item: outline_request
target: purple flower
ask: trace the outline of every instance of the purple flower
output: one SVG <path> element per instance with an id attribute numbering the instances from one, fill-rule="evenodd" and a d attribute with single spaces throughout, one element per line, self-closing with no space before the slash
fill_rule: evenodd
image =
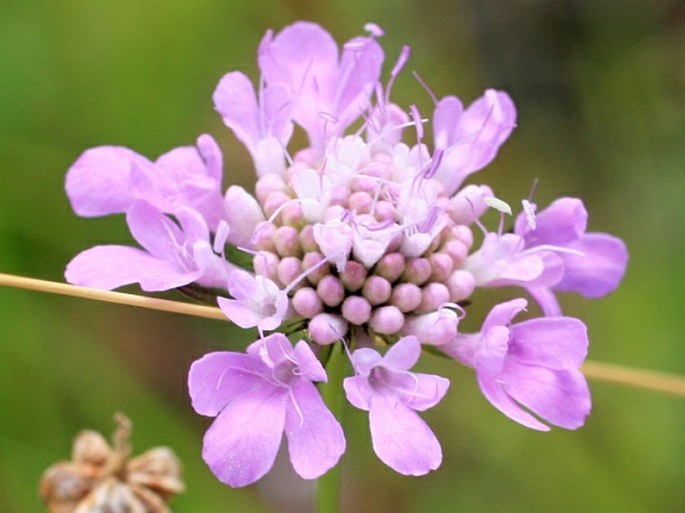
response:
<path id="1" fill-rule="evenodd" d="M 228 352 L 212 352 L 192 364 L 189 375 L 189 389 L 194 409 L 200 414 L 217 417 L 204 437 L 203 458 L 217 477 L 223 482 L 235 487 L 248 485 L 260 479 L 273 465 L 284 430 L 287 438 L 291 462 L 296 472 L 305 479 L 315 479 L 334 467 L 346 448 L 342 428 L 324 403 L 312 381 L 327 381 L 325 371 L 306 343 L 301 340 L 294 348 L 283 334 L 274 334 L 257 341 L 248 347 L 247 354 Z"/>
<path id="2" fill-rule="evenodd" d="M 279 327 L 286 315 L 288 307 L 288 298 L 286 293 L 280 290 L 273 281 L 259 275 L 253 275 L 246 271 L 238 269 L 231 273 L 228 282 L 228 291 L 234 299 L 218 298 L 218 303 L 222 311 L 229 319 L 242 328 L 248 328 L 257 327 L 260 332 L 264 330 L 273 330 Z"/>
<path id="3" fill-rule="evenodd" d="M 465 110 L 460 100 L 452 96 L 445 97 L 438 104 L 434 112 L 433 125 L 436 149 L 444 150 L 444 155 L 435 175 L 436 179 L 442 183 L 448 195 L 452 195 L 468 175 L 481 169 L 493 160 L 499 148 L 509 136 L 516 123 L 516 110 L 512 101 L 506 93 L 488 89 L 483 96 L 477 100 Z"/>
<path id="4" fill-rule="evenodd" d="M 419 358 L 421 351 L 420 343 L 416 337 L 408 336 L 401 339 L 382 356 L 374 350 L 367 348 L 359 349 L 352 354 L 352 361 L 357 375 L 344 379 L 344 387 L 348 400 L 357 408 L 368 411 L 373 448 L 378 457 L 387 465 L 403 475 L 423 475 L 439 467 L 442 460 L 442 452 L 439 442 L 429 427 L 415 411 L 423 411 L 437 404 L 446 393 L 450 381 L 438 376 L 409 372 Z"/>
<path id="5" fill-rule="evenodd" d="M 605 233 L 586 233 L 588 215 L 581 199 L 565 197 L 557 200 L 535 216 L 535 227 L 531 227 L 524 211 L 516 219 L 515 232 L 524 239 L 526 248 L 534 248 L 542 246 L 552 246 L 566 250 L 557 254 L 562 262 L 563 276 L 552 288 L 559 291 L 578 293 L 589 298 L 601 297 L 616 289 L 622 279 L 626 269 L 628 258 L 627 248 L 621 239 Z M 548 315 L 558 315 L 560 311 L 558 304 L 551 291 L 532 286 L 531 292 L 541 304 Z"/>
<path id="6" fill-rule="evenodd" d="M 210 233 L 203 217 L 191 208 L 180 208 L 175 214 L 180 226 L 175 223 L 154 206 L 144 201 L 135 201 L 128 209 L 126 217 L 129 228 L 135 239 L 140 243 L 144 250 L 126 246 L 114 245 L 95 246 L 78 254 L 67 266 L 65 276 L 68 282 L 77 285 L 109 290 L 132 283 L 139 283 L 142 289 L 148 291 L 168 290 L 194 282 L 207 287 L 224 287 L 233 265 L 214 253 L 210 241 Z"/>
<path id="7" fill-rule="evenodd" d="M 138 200 L 146 201 L 164 213 L 173 214 L 181 207 L 190 207 L 202 215 L 211 230 L 215 230 L 223 215 L 223 202 L 221 194 L 222 166 L 222 154 L 215 141 L 208 135 L 201 135 L 197 141 L 197 147 L 182 147 L 174 149 L 158 158 L 154 163 L 127 148 L 114 146 L 102 146 L 85 151 L 70 168 L 66 177 L 66 191 L 75 212 L 80 216 L 93 217 L 125 212 Z"/>
<path id="8" fill-rule="evenodd" d="M 585 325 L 577 319 L 566 317 L 544 317 L 511 324 L 511 320 L 527 306 L 526 299 L 516 299 L 495 306 L 488 315 L 479 334 L 459 334 L 453 341 L 440 347 L 442 351 L 468 366 L 474 368 L 481 391 L 492 404 L 510 418 L 532 429 L 547 431 L 549 427 L 537 419 L 521 406 L 552 424 L 569 429 L 576 429 L 582 425 L 591 408 L 590 394 L 585 378 L 579 370 L 587 354 L 588 339 Z"/>
<path id="9" fill-rule="evenodd" d="M 348 126 L 358 118 L 368 105 L 370 97 L 378 80 L 384 56 L 381 47 L 370 37 L 358 37 L 347 43 L 339 60 L 337 44 L 328 33 L 318 25 L 307 22 L 297 22 L 283 30 L 275 36 L 270 32 L 263 38 L 259 51 L 259 66 L 269 87 L 277 84 L 286 86 L 294 98 L 293 119 L 304 128 L 309 137 L 312 147 L 319 151 L 324 150 L 326 137 L 341 135 Z"/>

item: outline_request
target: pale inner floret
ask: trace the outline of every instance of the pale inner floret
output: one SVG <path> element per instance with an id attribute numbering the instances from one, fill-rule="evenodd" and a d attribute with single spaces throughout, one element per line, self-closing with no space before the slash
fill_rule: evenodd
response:
<path id="1" fill-rule="evenodd" d="M 286 173 L 285 181 L 279 182 L 266 175 L 257 184 L 259 201 L 269 221 L 256 228 L 254 240 L 256 255 L 253 260 L 255 270 L 288 291 L 295 313 L 309 320 L 322 313 L 339 316 L 354 326 L 364 326 L 381 335 L 400 334 L 407 316 L 426 314 L 468 298 L 473 291 L 473 281 L 463 268 L 473 241 L 470 227 L 453 221 L 448 208 L 449 200 L 439 183 L 420 170 L 397 166 L 397 158 L 383 152 L 370 157 L 348 141 L 340 140 L 336 146 L 336 163 L 345 162 L 341 169 L 332 170 L 330 161 L 315 167 L 309 163 L 295 162 Z M 356 155 L 346 158 L 341 152 L 351 146 Z"/>

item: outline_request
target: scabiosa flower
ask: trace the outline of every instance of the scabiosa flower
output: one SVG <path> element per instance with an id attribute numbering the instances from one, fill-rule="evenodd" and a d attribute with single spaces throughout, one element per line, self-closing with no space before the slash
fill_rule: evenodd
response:
<path id="1" fill-rule="evenodd" d="M 206 297 L 215 298 L 228 319 L 246 329 L 256 328 L 258 338 L 245 353 L 211 353 L 193 364 L 188 382 L 196 412 L 217 417 L 205 438 L 203 456 L 218 478 L 232 486 L 249 485 L 269 470 L 285 430 L 294 469 L 304 478 L 316 478 L 336 464 L 346 445 L 340 426 L 322 401 L 313 382 L 324 382 L 333 344 L 345 344 L 355 374 L 343 381 L 347 399 L 356 407 L 368 411 L 374 449 L 381 460 L 400 473 L 419 476 L 439 467 L 442 456 L 438 439 L 417 413 L 437 404 L 448 390 L 446 378 L 409 372 L 426 345 L 475 370 L 482 391 L 497 408 L 526 427 L 545 431 L 549 424 L 572 429 L 581 425 L 590 409 L 589 391 L 579 368 L 587 350 L 586 329 L 580 320 L 562 316 L 554 293 L 565 290 L 596 298 L 616 289 L 625 271 L 628 253 L 619 238 L 587 231 L 587 213 L 579 199 L 563 198 L 536 214 L 536 206 L 526 200 L 510 231 L 504 220 L 513 210 L 487 184 L 464 184 L 465 180 L 491 162 L 516 125 L 516 108 L 506 92 L 488 89 L 467 107 L 455 96 L 438 97 L 428 118 L 414 104 L 405 110 L 391 100 L 392 89 L 411 53 L 403 47 L 386 84 L 380 82 L 384 53 L 378 42 L 383 30 L 374 25 L 339 48 L 327 32 L 314 23 L 299 22 L 263 37 L 256 54 L 261 75 L 255 86 L 243 73 L 232 71 L 222 77 L 213 95 L 215 109 L 252 156 L 257 179 L 254 193 L 233 185 L 221 196 L 221 153 L 210 136 L 201 136 L 196 147 L 175 149 L 153 163 L 125 148 L 103 147 L 84 152 L 67 174 L 67 192 L 77 214 L 88 216 L 125 213 L 132 233 L 144 250 L 102 245 L 78 255 L 67 267 L 68 281 L 106 289 L 137 282 L 147 291 L 189 286 Z M 519 298 L 494 307 L 477 334 L 462 333 L 460 325 L 479 287 L 518 287 L 541 304 L 546 317 L 511 323 L 527 302 Z M 500 212 L 500 225 L 492 232 L 480 220 L 490 208 Z M 293 147 L 291 135 L 298 126 L 309 141 L 302 147 Z M 473 229 L 483 232 L 482 242 L 475 248 Z"/>
<path id="2" fill-rule="evenodd" d="M 200 414 L 217 417 L 205 436 L 202 456 L 220 480 L 233 486 L 242 486 L 253 483 L 264 475 L 273 465 L 284 430 L 287 438 L 291 461 L 296 472 L 305 479 L 317 478 L 335 465 L 345 449 L 345 440 L 341 427 L 325 405 L 313 382 L 328 380 L 325 371 L 306 342 L 300 341 L 294 348 L 285 336 L 277 333 L 261 339 L 249 346 L 246 354 L 223 352 L 210 353 L 193 364 L 189 376 L 189 387 L 194 409 Z"/>
<path id="3" fill-rule="evenodd" d="M 481 391 L 492 404 L 510 418 L 530 428 L 545 431 L 550 429 L 521 407 L 522 406 L 552 424 L 569 429 L 575 429 L 583 424 L 591 405 L 589 391 L 585 378 L 579 370 L 587 354 L 588 339 L 585 325 L 577 319 L 565 317 L 549 317 L 532 319 L 512 325 L 511 320 L 527 306 L 526 299 L 515 299 L 495 306 L 487 316 L 479 334 L 459 334 L 450 342 L 439 347 L 442 351 L 475 370 Z"/>
<path id="4" fill-rule="evenodd" d="M 344 386 L 347 398 L 355 407 L 369 412 L 369 421 L 374 451 L 383 462 L 401 474 L 410 475 L 422 475 L 437 468 L 443 459 L 439 442 L 427 424 L 417 415 L 416 411 L 423 411 L 434 406 L 443 398 L 449 386 L 449 380 L 438 376 L 408 372 L 420 358 L 421 348 L 418 338 L 409 336 L 401 339 L 382 356 L 377 351 L 367 348 L 360 348 L 352 354 L 352 362 L 357 375 L 345 379 Z"/>

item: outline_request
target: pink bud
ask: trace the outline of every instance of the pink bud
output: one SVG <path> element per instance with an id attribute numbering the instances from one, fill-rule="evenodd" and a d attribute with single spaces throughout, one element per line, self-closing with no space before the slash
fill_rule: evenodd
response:
<path id="1" fill-rule="evenodd" d="M 432 270 L 429 280 L 433 281 L 442 282 L 446 281 L 452 272 L 454 267 L 453 259 L 446 253 L 433 253 L 429 258 Z"/>
<path id="2" fill-rule="evenodd" d="M 301 249 L 299 237 L 299 234 L 296 229 L 290 226 L 281 226 L 275 230 L 273 237 L 274 243 L 278 254 L 282 257 L 293 256 L 299 256 L 301 253 Z"/>
<path id="3" fill-rule="evenodd" d="M 225 195 L 224 206 L 226 221 L 230 229 L 228 236 L 228 241 L 234 245 L 247 247 L 250 245 L 253 233 L 258 225 L 266 220 L 261 207 L 255 198 L 241 187 L 235 185 L 228 188 Z"/>
<path id="4" fill-rule="evenodd" d="M 301 205 L 296 202 L 292 202 L 285 205 L 281 213 L 281 218 L 283 224 L 288 226 L 297 227 L 301 225 L 304 219 L 303 211 Z"/>
<path id="5" fill-rule="evenodd" d="M 284 285 L 288 285 L 302 273 L 302 264 L 299 258 L 293 257 L 286 257 L 281 259 L 277 266 L 277 275 L 280 281 Z"/>
<path id="6" fill-rule="evenodd" d="M 261 251 L 253 257 L 253 266 L 256 275 L 264 276 L 275 282 L 278 281 L 277 265 L 280 260 L 276 254 L 266 251 Z"/>
<path id="7" fill-rule="evenodd" d="M 367 276 L 367 271 L 365 267 L 356 261 L 350 260 L 346 262 L 343 272 L 340 274 L 340 278 L 347 291 L 352 292 L 358 291 L 363 285 Z"/>
<path id="8" fill-rule="evenodd" d="M 381 258 L 375 267 L 375 273 L 389 281 L 391 283 L 397 280 L 405 271 L 405 259 L 403 255 L 399 253 L 388 253 Z"/>
<path id="9" fill-rule="evenodd" d="M 342 313 L 343 317 L 353 324 L 357 325 L 361 325 L 365 323 L 369 320 L 371 313 L 371 305 L 363 298 L 359 296 L 348 296 L 342 304 Z"/>
<path id="10" fill-rule="evenodd" d="M 409 283 L 401 283 L 393 288 L 390 302 L 397 307 L 403 312 L 410 312 L 416 309 L 421 302 L 422 296 L 421 289 L 417 285 Z"/>
<path id="11" fill-rule="evenodd" d="M 314 238 L 313 231 L 313 225 L 308 224 L 304 226 L 301 230 L 299 235 L 300 239 L 300 244 L 304 252 L 314 252 L 319 250 L 318 246 Z"/>
<path id="12" fill-rule="evenodd" d="M 274 191 L 269 194 L 265 200 L 263 204 L 264 211 L 267 217 L 271 218 L 271 217 L 277 209 L 287 202 L 292 199 L 284 192 L 280 191 Z"/>
<path id="13" fill-rule="evenodd" d="M 295 293 L 292 299 L 292 303 L 293 307 L 298 314 L 306 318 L 310 319 L 317 315 L 323 311 L 323 304 L 320 297 L 313 288 L 305 287 L 298 290 Z"/>
<path id="14" fill-rule="evenodd" d="M 405 270 L 402 277 L 405 281 L 419 285 L 421 285 L 427 281 L 432 272 L 432 268 L 428 259 L 426 258 L 411 258 L 407 260 Z"/>
<path id="15" fill-rule="evenodd" d="M 326 258 L 320 252 L 310 252 L 305 254 L 302 260 L 302 267 L 303 271 L 307 271 L 317 265 Z M 330 273 L 330 269 L 329 266 L 324 264 L 319 266 L 315 269 L 307 274 L 307 280 L 314 285 L 318 284 L 322 277 Z"/>
<path id="16" fill-rule="evenodd" d="M 404 322 L 404 316 L 398 308 L 394 306 L 384 306 L 374 310 L 369 323 L 370 327 L 376 332 L 381 334 L 390 335 L 397 333 L 402 329 Z"/>
<path id="17" fill-rule="evenodd" d="M 346 206 L 348 202 L 350 195 L 350 191 L 348 187 L 342 185 L 338 185 L 333 187 L 331 194 L 330 205 Z"/>
<path id="18" fill-rule="evenodd" d="M 452 302 L 456 302 L 464 300 L 471 296 L 475 289 L 475 279 L 470 272 L 463 270 L 455 270 L 448 280 L 447 284 L 450 295 L 450 299 Z"/>
<path id="19" fill-rule="evenodd" d="M 450 294 L 447 286 L 441 283 L 433 282 L 423 287 L 422 292 L 422 297 L 421 302 L 417 310 L 417 313 L 426 313 L 436 311 L 442 306 L 450 300 Z"/>
<path id="20" fill-rule="evenodd" d="M 468 256 L 468 248 L 463 242 L 459 240 L 454 239 L 448 241 L 443 247 L 443 251 L 449 255 L 452 259 L 455 267 L 461 267 L 465 262 Z"/>
<path id="21" fill-rule="evenodd" d="M 257 226 L 252 237 L 254 241 L 254 245 L 257 250 L 262 251 L 275 252 L 276 248 L 273 239 L 273 235 L 275 232 L 276 228 L 272 223 L 265 222 Z"/>
<path id="22" fill-rule="evenodd" d="M 286 185 L 282 178 L 276 174 L 268 174 L 259 178 L 255 186 L 256 195 L 260 203 L 265 204 L 267 197 L 273 192 L 285 190 Z"/>
<path id="23" fill-rule="evenodd" d="M 390 297 L 392 288 L 389 282 L 385 279 L 379 276 L 373 276 L 369 277 L 365 282 L 362 288 L 362 292 L 364 296 L 369 302 L 372 305 L 378 305 L 386 302 Z"/>
<path id="24" fill-rule="evenodd" d="M 394 221 L 396 214 L 396 210 L 393 205 L 389 201 L 381 200 L 376 203 L 374 213 L 376 218 L 380 221 Z"/>
<path id="25" fill-rule="evenodd" d="M 365 192 L 356 192 L 350 195 L 348 203 L 348 208 L 358 214 L 365 214 L 370 212 L 373 201 L 373 197 L 369 193 Z"/>
<path id="26" fill-rule="evenodd" d="M 327 345 L 335 342 L 345 337 L 348 329 L 348 322 L 339 315 L 324 313 L 320 313 L 312 318 L 308 324 L 308 329 L 311 339 L 315 342 L 322 345 Z"/>
<path id="27" fill-rule="evenodd" d="M 320 280 L 317 286 L 317 292 L 321 298 L 324 304 L 330 307 L 338 306 L 343 300 L 345 295 L 345 291 L 340 279 L 331 275 L 327 275 Z"/>
<path id="28" fill-rule="evenodd" d="M 403 330 L 403 334 L 416 336 L 422 344 L 440 345 L 445 344 L 454 340 L 457 334 L 458 318 L 455 312 L 445 309 L 423 315 L 411 316 L 407 316 Z"/>

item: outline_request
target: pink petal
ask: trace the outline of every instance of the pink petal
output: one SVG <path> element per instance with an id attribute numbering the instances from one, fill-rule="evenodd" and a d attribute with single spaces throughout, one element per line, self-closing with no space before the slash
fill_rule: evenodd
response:
<path id="1" fill-rule="evenodd" d="M 589 233 L 568 247 L 583 252 L 583 255 L 567 254 L 563 255 L 565 273 L 562 281 L 554 288 L 561 291 L 576 292 L 586 297 L 593 298 L 601 297 L 616 289 L 624 276 L 628 260 L 627 248 L 621 239 L 604 233 Z"/>
<path id="2" fill-rule="evenodd" d="M 202 453 L 203 458 L 220 481 L 235 487 L 245 486 L 253 483 L 265 475 L 273 465 L 281 440 L 285 421 L 287 394 L 285 390 L 268 386 L 259 389 L 251 390 L 237 397 L 223 409 L 205 435 Z"/>
<path id="3" fill-rule="evenodd" d="M 155 207 L 144 201 L 136 201 L 127 213 L 126 217 L 130 232 L 143 248 L 156 258 L 172 261 L 178 252 L 178 247 L 183 242 L 184 236 L 179 227 L 170 219 Z"/>
<path id="4" fill-rule="evenodd" d="M 237 138 L 244 144 L 250 153 L 254 154 L 255 145 L 260 138 L 259 118 L 259 110 L 254 88 L 250 80 L 242 72 L 231 72 L 222 77 L 213 94 L 214 107 L 222 116 L 225 124 L 232 129 Z"/>
<path id="5" fill-rule="evenodd" d="M 309 381 L 305 379 L 298 379 L 291 388 L 292 394 L 292 400 L 287 410 L 285 428 L 291 462 L 296 472 L 305 479 L 314 479 L 320 476 L 336 465 L 345 450 L 345 439 L 341 426 L 326 406 L 315 386 Z"/>
<path id="6" fill-rule="evenodd" d="M 192 364 L 189 372 L 188 383 L 193 408 L 199 414 L 209 416 L 216 416 L 224 407 L 238 396 L 252 389 L 262 388 L 266 382 L 259 376 L 267 370 L 261 361 L 245 354 L 229 352 L 214 352 L 204 356 Z"/>
<path id="7" fill-rule="evenodd" d="M 135 164 L 142 168 L 149 168 L 153 165 L 145 158 L 127 148 L 115 146 L 102 146 L 85 151 L 70 168 L 66 176 L 66 191 L 75 212 L 80 216 L 91 217 L 123 212 L 129 207 L 134 198 L 130 183 L 131 166 Z"/>
<path id="8" fill-rule="evenodd" d="M 477 374 L 478 383 L 482 393 L 492 405 L 513 420 L 529 428 L 541 431 L 550 431 L 549 427 L 541 422 L 524 410 L 513 400 L 507 394 L 499 383 L 488 375 L 481 374 Z"/>
<path id="9" fill-rule="evenodd" d="M 240 327 L 244 329 L 253 328 L 259 324 L 260 318 L 255 311 L 255 310 L 241 301 L 227 298 L 219 297 L 217 301 L 221 310 L 227 318 Z"/>
<path id="10" fill-rule="evenodd" d="M 417 337 L 413 336 L 405 336 L 395 343 L 390 348 L 385 354 L 382 361 L 382 365 L 394 371 L 404 371 L 410 369 L 417 363 L 421 353 L 421 346 Z"/>
<path id="11" fill-rule="evenodd" d="M 520 362 L 559 370 L 568 368 L 577 369 L 581 366 L 587 354 L 588 342 L 587 330 L 584 324 L 577 319 L 566 317 L 546 317 L 531 319 L 511 326 L 512 335 L 508 354 Z"/>
<path id="12" fill-rule="evenodd" d="M 373 448 L 378 457 L 387 465 L 403 475 L 423 475 L 439 467 L 442 460 L 442 453 L 440 444 L 428 425 L 411 409 L 405 406 L 392 397 L 381 395 L 374 395 L 371 401 L 369 413 L 370 428 Z"/>
<path id="13" fill-rule="evenodd" d="M 512 359 L 506 362 L 504 370 L 500 377 L 503 382 L 502 388 L 514 399 L 540 417 L 555 425 L 568 429 L 575 429 L 582 426 L 591 408 L 590 393 L 585 379 L 581 372 L 574 369 L 556 370 L 522 364 Z"/>
<path id="14" fill-rule="evenodd" d="M 556 200 L 536 215 L 536 230 L 530 230 L 527 226 L 527 221 L 523 212 L 517 217 L 515 233 L 525 236 L 527 247 L 544 244 L 564 246 L 580 238 L 585 232 L 587 225 L 588 214 L 581 200 L 576 198 L 564 197 Z"/>
<path id="15" fill-rule="evenodd" d="M 174 263 L 156 258 L 146 252 L 132 247 L 112 245 L 105 245 L 91 248 L 77 255 L 68 265 L 65 272 L 66 280 L 71 284 L 109 290 L 133 283 L 139 283 L 142 289 L 146 291 L 157 291 L 168 290 L 182 286 L 195 281 L 201 272 L 195 270 L 191 271 L 181 269 Z"/>

